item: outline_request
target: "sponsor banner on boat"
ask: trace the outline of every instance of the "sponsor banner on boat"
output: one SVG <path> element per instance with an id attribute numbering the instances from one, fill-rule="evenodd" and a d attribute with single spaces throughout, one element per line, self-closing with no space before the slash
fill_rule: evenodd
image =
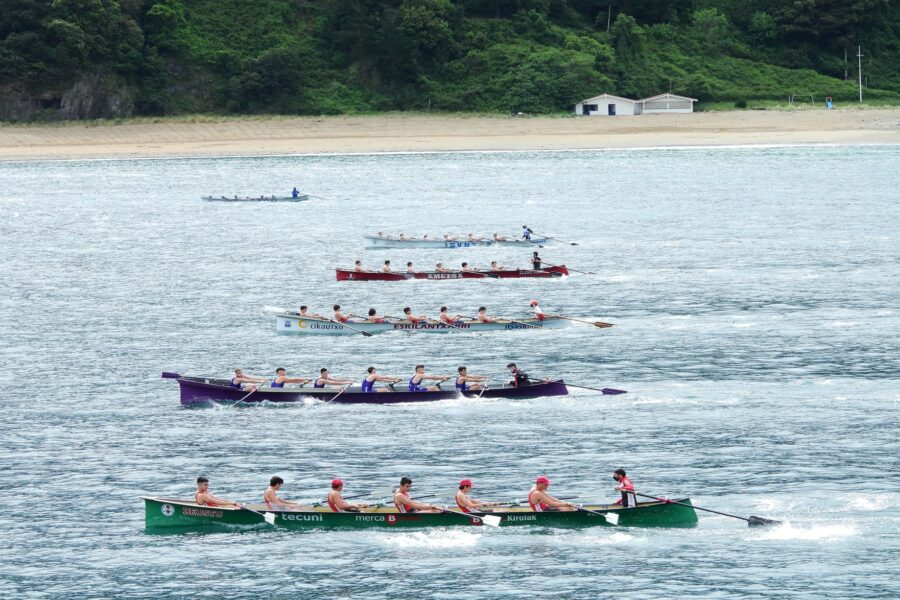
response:
<path id="1" fill-rule="evenodd" d="M 323 522 L 323 515 L 317 514 L 300 514 L 278 513 L 278 517 L 282 520 L 287 521 L 294 521 L 317 522 Z"/>
<path id="2" fill-rule="evenodd" d="M 511 522 L 518 521 L 537 521 L 537 516 L 533 514 L 528 514 L 524 515 L 507 515 L 506 520 Z"/>
<path id="3" fill-rule="evenodd" d="M 182 507 L 182 514 L 185 516 L 204 517 L 215 518 L 223 518 L 223 511 L 219 510 L 203 509 L 191 507 Z"/>

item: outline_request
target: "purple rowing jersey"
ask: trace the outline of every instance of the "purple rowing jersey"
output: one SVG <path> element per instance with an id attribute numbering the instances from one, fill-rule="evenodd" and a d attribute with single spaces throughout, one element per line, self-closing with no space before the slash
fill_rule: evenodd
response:
<path id="1" fill-rule="evenodd" d="M 322 378 L 318 378 L 314 383 L 313 387 L 316 388 L 324 388 L 325 386 L 324 384 L 320 384 L 319 382 L 321 379 Z"/>
<path id="2" fill-rule="evenodd" d="M 229 384 L 230 386 L 231 387 L 239 390 L 243 388 L 241 383 L 235 383 L 236 378 L 232 378 Z"/>
<path id="3" fill-rule="evenodd" d="M 374 392 L 373 385 L 374 387 L 374 382 L 370 381 L 366 378 L 364 378 L 361 385 L 361 391 L 364 393 L 370 393 Z"/>
<path id="4" fill-rule="evenodd" d="M 274 388 L 284 388 L 284 382 L 280 383 L 276 383 L 276 380 L 273 380 L 271 384 L 271 387 Z"/>
<path id="5" fill-rule="evenodd" d="M 461 378 L 457 378 L 456 383 L 456 388 L 461 391 L 468 391 L 469 387 L 465 381 L 464 380 L 461 384 L 460 379 Z"/>
<path id="6" fill-rule="evenodd" d="M 421 386 L 414 382 L 415 376 L 411 377 L 408 383 L 408 388 L 410 392 L 427 392 L 429 388 Z"/>

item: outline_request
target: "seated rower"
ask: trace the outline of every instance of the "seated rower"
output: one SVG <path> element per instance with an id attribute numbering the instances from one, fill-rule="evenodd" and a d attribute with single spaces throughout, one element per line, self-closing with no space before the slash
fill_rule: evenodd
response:
<path id="1" fill-rule="evenodd" d="M 483 306 L 478 308 L 477 320 L 481 323 L 494 323 L 495 319 L 487 316 L 486 311 L 486 307 Z"/>
<path id="2" fill-rule="evenodd" d="M 409 379 L 408 388 L 410 392 L 427 392 L 440 391 L 440 389 L 437 385 L 431 386 L 422 386 L 421 383 L 426 380 L 442 382 L 447 380 L 450 377 L 439 375 L 432 375 L 425 373 L 425 365 L 416 365 L 415 370 L 415 374 Z"/>
<path id="3" fill-rule="evenodd" d="M 390 239 L 390 236 L 386 236 L 382 231 L 378 231 L 380 232 L 377 232 L 377 237 L 381 238 Z"/>
<path id="4" fill-rule="evenodd" d="M 382 315 L 378 315 L 376 310 L 374 307 L 369 309 L 368 313 L 368 317 L 365 322 L 372 323 L 385 323 L 386 317 Z"/>
<path id="5" fill-rule="evenodd" d="M 491 264 L 491 271 L 502 271 L 507 270 L 505 266 L 501 265 L 496 261 L 492 261 Z"/>
<path id="6" fill-rule="evenodd" d="M 306 378 L 292 378 L 286 376 L 286 371 L 283 367 L 276 369 L 276 377 L 271 384 L 271 388 L 284 388 L 286 383 L 294 383 L 305 384 L 313 380 Z"/>
<path id="7" fill-rule="evenodd" d="M 333 320 L 340 323 L 345 323 L 349 321 L 349 316 L 344 314 L 340 311 L 341 307 L 337 303 L 333 307 Z"/>
<path id="8" fill-rule="evenodd" d="M 450 236 L 449 234 L 445 234 L 443 237 L 444 241 L 457 241 L 459 237 L 455 236 Z"/>
<path id="9" fill-rule="evenodd" d="M 462 272 L 477 272 L 477 269 L 472 268 L 471 269 L 466 261 L 461 264 L 461 268 Z"/>
<path id="10" fill-rule="evenodd" d="M 539 321 L 543 321 L 546 319 L 546 315 L 541 309 L 537 300 L 531 300 L 530 305 L 535 317 Z"/>
<path id="11" fill-rule="evenodd" d="M 397 509 L 401 513 L 430 512 L 442 512 L 441 509 L 430 504 L 416 502 L 410 498 L 409 494 L 413 481 L 408 477 L 401 477 L 400 486 L 396 491 L 394 495 L 394 503 Z"/>
<path id="12" fill-rule="evenodd" d="M 483 241 L 484 238 L 478 237 L 476 237 L 473 233 L 469 233 L 468 236 L 468 241 L 473 242 L 478 242 Z"/>
<path id="13" fill-rule="evenodd" d="M 361 260 L 356 260 L 355 262 L 354 271 L 357 272 L 365 272 L 367 271 L 363 268 Z"/>
<path id="14" fill-rule="evenodd" d="M 315 313 L 308 313 L 308 307 L 305 305 L 301 305 L 300 310 L 298 314 L 301 317 L 309 318 L 326 319 L 322 315 Z"/>
<path id="15" fill-rule="evenodd" d="M 459 490 L 455 496 L 456 503 L 462 512 L 468 513 L 473 512 L 482 512 L 484 507 L 491 507 L 498 506 L 499 502 L 489 502 L 476 500 L 468 496 L 473 486 L 472 480 L 464 479 L 459 482 Z"/>
<path id="16" fill-rule="evenodd" d="M 510 239 L 506 236 L 501 236 L 494 232 L 493 235 L 493 241 L 497 242 L 506 241 Z"/>
<path id="17" fill-rule="evenodd" d="M 270 480 L 270 486 L 265 491 L 263 496 L 264 502 L 269 509 L 273 509 L 297 507 L 302 507 L 301 503 L 285 500 L 278 497 L 277 493 L 285 481 L 279 476 L 273 476 Z"/>
<path id="18" fill-rule="evenodd" d="M 413 263 L 410 261 L 408 262 L 407 263 L 407 273 L 414 273 Z"/>
<path id="19" fill-rule="evenodd" d="M 315 379 L 313 386 L 315 388 L 323 388 L 327 385 L 348 385 L 353 383 L 353 380 L 332 378 L 329 376 L 329 372 L 327 368 L 321 368 L 319 377 Z"/>
<path id="20" fill-rule="evenodd" d="M 419 316 L 413 315 L 410 307 L 403 308 L 404 318 L 411 323 L 416 324 L 423 322 L 427 322 L 428 317 L 423 315 Z"/>
<path id="21" fill-rule="evenodd" d="M 292 194 L 292 198 L 298 198 L 300 194 L 299 195 L 299 190 L 295 187 L 294 187 L 291 193 Z"/>
<path id="22" fill-rule="evenodd" d="M 230 381 L 230 387 L 240 390 L 255 390 L 259 384 L 268 380 L 265 378 L 247 375 L 239 368 L 234 368 L 234 376 Z"/>
<path id="23" fill-rule="evenodd" d="M 440 262 L 436 264 L 436 272 L 439 273 L 444 273 L 451 272 L 443 266 L 442 262 Z"/>
<path id="24" fill-rule="evenodd" d="M 449 324 L 457 324 L 462 323 L 462 316 L 456 315 L 451 317 L 448 313 L 448 309 L 445 305 L 440 308 L 440 314 L 439 319 L 442 323 Z"/>
<path id="25" fill-rule="evenodd" d="M 513 380 L 509 382 L 509 385 L 516 387 L 524 386 L 530 384 L 530 379 L 527 374 L 516 366 L 516 364 L 511 362 L 507 366 L 508 369 L 513 377 Z"/>
<path id="26" fill-rule="evenodd" d="M 209 479 L 203 476 L 197 477 L 197 490 L 195 494 L 195 503 L 202 506 L 217 507 L 224 507 L 237 508 L 242 506 L 238 503 L 219 498 L 213 495 L 209 491 Z"/>
<path id="27" fill-rule="evenodd" d="M 637 502 L 632 481 L 627 477 L 624 469 L 618 468 L 613 473 L 613 479 L 619 483 L 614 490 L 621 492 L 621 498 L 613 504 L 620 504 L 626 508 L 633 508 L 637 506 Z"/>
<path id="28" fill-rule="evenodd" d="M 539 255 L 537 251 L 534 250 L 532 260 L 533 270 L 542 270 L 542 260 Z"/>
<path id="29" fill-rule="evenodd" d="M 361 390 L 363 393 L 384 392 L 394 391 L 392 389 L 384 388 L 375 389 L 373 385 L 377 382 L 385 382 L 391 384 L 398 383 L 403 380 L 399 378 L 383 376 L 377 375 L 376 368 L 372 366 L 367 369 L 367 375 L 362 382 L 361 386 Z"/>
<path id="30" fill-rule="evenodd" d="M 401 232 L 399 235 L 399 240 L 404 241 L 410 240 L 409 239 L 405 234 Z"/>
<path id="31" fill-rule="evenodd" d="M 576 504 L 559 500 L 549 495 L 546 491 L 551 482 L 546 476 L 539 476 L 536 480 L 535 484 L 528 493 L 528 502 L 532 510 L 536 512 L 565 511 L 577 510 Z"/>
<path id="32" fill-rule="evenodd" d="M 386 260 L 384 261 L 384 265 L 382 268 L 382 272 L 387 273 L 391 273 L 390 260 Z"/>
<path id="33" fill-rule="evenodd" d="M 337 478 L 331 481 L 331 490 L 328 494 L 326 499 L 328 505 L 333 512 L 360 512 L 361 508 L 365 508 L 369 505 L 361 503 L 349 503 L 344 500 L 341 493 L 344 484 L 341 479 Z"/>
<path id="34" fill-rule="evenodd" d="M 485 376 L 468 375 L 466 366 L 460 366 L 458 369 L 458 375 L 456 379 L 456 388 L 461 391 L 477 390 L 481 390 L 484 388 L 484 384 L 489 378 Z M 470 386 L 469 382 L 475 382 Z"/>

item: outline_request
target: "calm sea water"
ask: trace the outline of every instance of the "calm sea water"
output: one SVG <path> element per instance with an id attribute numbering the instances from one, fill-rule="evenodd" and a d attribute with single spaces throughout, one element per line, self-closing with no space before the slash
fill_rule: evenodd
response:
<path id="1" fill-rule="evenodd" d="M 886 146 L 699 149 L 0 163 L 0 381 L 3 385 L 0 497 L 0 593 L 7 597 L 519 598 L 676 597 L 899 597 L 900 476 L 900 149 Z M 214 494 L 258 502 L 271 474 L 285 477 L 285 498 L 318 500 L 334 475 L 348 480 L 348 493 L 380 488 L 410 474 L 420 494 L 448 490 L 462 477 L 474 478 L 481 498 L 520 499 L 538 473 L 553 478 L 552 492 L 595 500 L 614 499 L 609 471 L 622 465 L 641 489 L 743 516 L 752 514 L 785 520 L 783 527 L 752 531 L 741 521 L 704 513 L 693 530 L 596 529 L 573 531 L 539 529 L 305 532 L 260 529 L 220 534 L 151 535 L 144 532 L 141 494 L 191 496 L 196 475 L 209 475 Z M 364 407 L 323 404 L 182 410 L 176 384 L 159 378 L 161 370 L 225 376 L 234 365 L 265 375 L 280 365 L 301 376 L 327 365 L 335 374 L 359 378 L 369 364 L 407 378 L 418 361 L 440 374 L 459 365 L 499 378 L 511 359 L 535 375 L 557 375 L 577 384 L 626 388 L 631 394 L 611 397 L 575 389 L 570 397 L 524 401 L 472 399 L 417 406 Z M 337 283 L 330 267 L 360 258 L 370 266 L 391 261 L 526 265 L 527 249 L 363 251 L 362 234 L 379 230 L 412 234 L 516 232 L 521 225 L 580 244 L 543 248 L 544 259 L 595 273 L 556 281 Z M 524 315 L 532 297 L 550 311 L 616 322 L 612 330 L 577 326 L 562 331 L 334 338 L 278 337 L 263 305 L 369 308 L 397 314 L 406 305 L 433 315 L 444 302 L 463 314 L 485 303 L 495 314 Z M 295 184 L 320 197 L 303 204 L 235 205 L 201 202 L 201 194 L 284 194 Z"/>

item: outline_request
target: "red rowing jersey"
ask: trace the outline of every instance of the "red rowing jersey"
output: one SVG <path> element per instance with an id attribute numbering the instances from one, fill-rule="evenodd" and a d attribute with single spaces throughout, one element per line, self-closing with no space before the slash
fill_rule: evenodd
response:
<path id="1" fill-rule="evenodd" d="M 546 510 L 551 507 L 546 502 L 540 501 L 537 505 L 533 503 L 532 499 L 532 495 L 536 490 L 535 486 L 528 492 L 528 501 L 530 506 L 533 511 L 538 512 L 542 512 Z"/>
<path id="2" fill-rule="evenodd" d="M 461 493 L 462 492 L 458 492 L 455 497 L 455 500 L 457 505 L 460 509 L 463 512 L 467 513 L 471 512 L 469 508 L 463 505 L 460 501 L 459 497 Z"/>
<path id="3" fill-rule="evenodd" d="M 199 496 L 200 492 L 199 491 L 195 493 L 195 502 L 199 505 L 203 506 L 204 504 L 199 501 Z M 208 506 L 213 507 L 217 506 L 217 504 L 213 502 L 209 501 L 205 504 L 205 506 Z"/>
<path id="4" fill-rule="evenodd" d="M 403 503 L 398 503 L 397 496 L 401 496 L 408 501 L 410 500 L 409 496 L 401 493 L 397 493 L 394 497 L 394 503 L 399 512 L 404 513 L 411 512 L 409 511 L 415 509 L 407 509 L 407 505 Z"/>
<path id="5" fill-rule="evenodd" d="M 327 502 L 329 506 L 332 510 L 334 512 L 341 512 L 337 505 L 332 501 L 331 494 L 329 494 L 327 500 Z M 338 494 L 338 496 L 341 500 L 343 503 L 343 498 L 341 494 Z"/>

